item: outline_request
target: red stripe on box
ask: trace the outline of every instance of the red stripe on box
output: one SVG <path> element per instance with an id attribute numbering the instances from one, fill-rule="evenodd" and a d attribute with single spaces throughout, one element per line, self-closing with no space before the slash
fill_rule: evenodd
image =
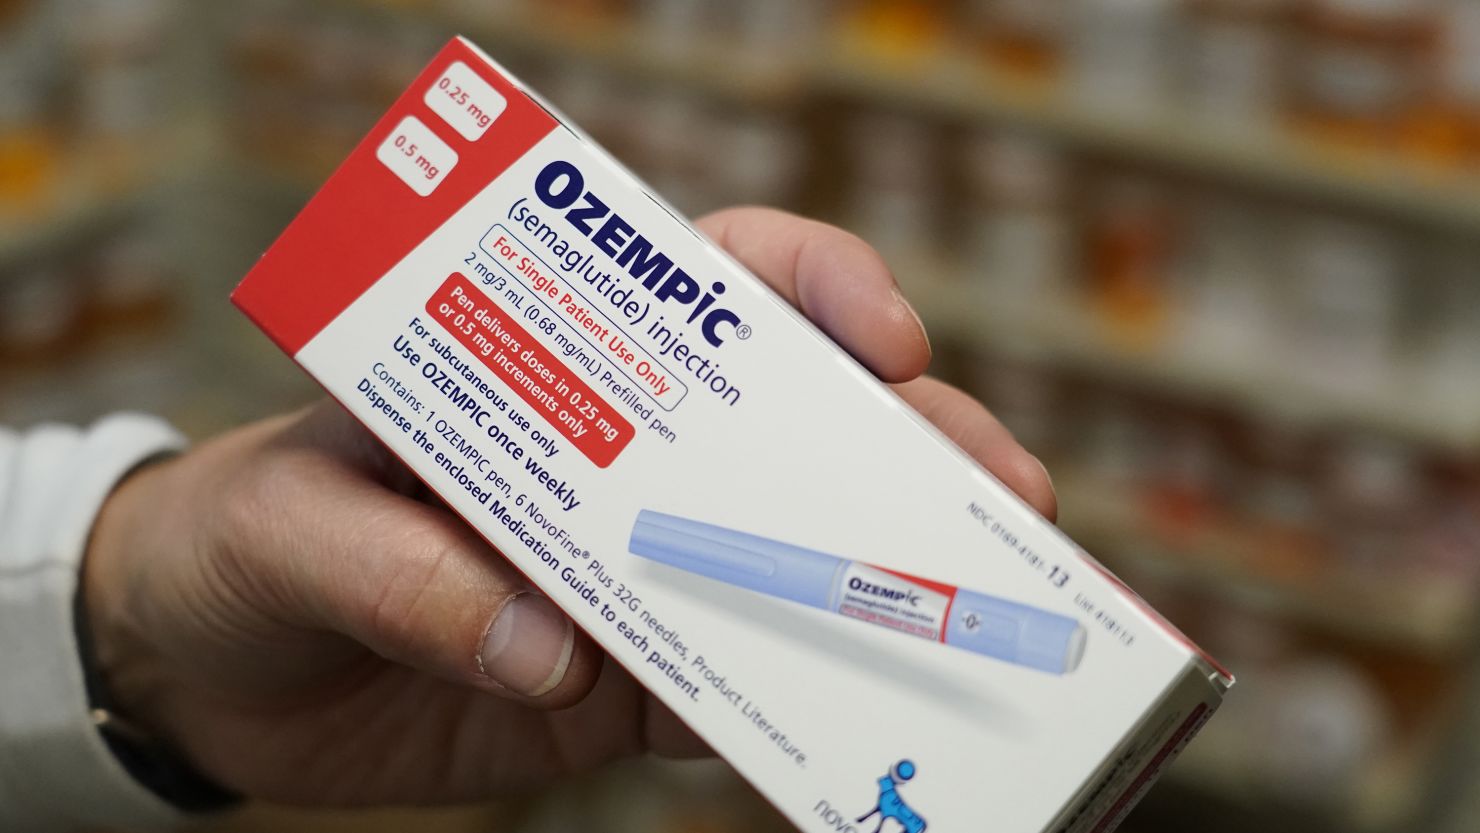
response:
<path id="1" fill-rule="evenodd" d="M 558 121 L 495 70 L 462 40 L 453 40 L 434 59 L 315 196 L 233 293 L 232 301 L 290 355 L 296 353 L 369 288 L 492 181 L 558 127 Z M 457 164 L 433 194 L 421 198 L 376 158 L 377 148 L 404 117 L 416 116 L 460 155 Z M 426 91 L 453 61 L 462 61 L 507 99 L 507 107 L 478 142 L 468 142 L 423 102 Z"/>
<path id="2" fill-rule="evenodd" d="M 605 469 L 632 440 L 636 430 L 578 376 L 524 329 L 509 314 L 476 288 L 465 276 L 454 272 L 426 304 L 426 312 L 540 416 L 594 463 Z"/>
<path id="3" fill-rule="evenodd" d="M 1185 744 L 1210 714 L 1207 703 L 1198 705 L 1152 759 L 1129 787 L 1095 826 L 1092 833 L 1107 833 L 1119 823 L 1159 775 L 1169 758 Z"/>

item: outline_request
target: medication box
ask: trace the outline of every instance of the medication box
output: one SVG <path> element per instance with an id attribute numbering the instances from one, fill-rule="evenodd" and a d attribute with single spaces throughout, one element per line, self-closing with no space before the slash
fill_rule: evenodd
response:
<path id="1" fill-rule="evenodd" d="M 803 831 L 957 831 L 1101 833 L 1112 828 L 1214 710 L 1232 679 L 1118 582 L 590 141 L 467 40 L 449 44 L 260 261 L 234 294 L 235 303 L 445 500 Z"/>

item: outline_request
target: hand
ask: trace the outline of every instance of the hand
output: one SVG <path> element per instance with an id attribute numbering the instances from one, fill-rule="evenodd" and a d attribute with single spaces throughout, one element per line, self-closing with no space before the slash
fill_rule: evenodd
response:
<path id="1" fill-rule="evenodd" d="M 82 584 L 100 663 L 124 715 L 172 743 L 201 771 L 242 794 L 285 803 L 348 805 L 466 801 L 539 785 L 614 758 L 650 750 L 671 755 L 703 751 L 700 743 L 520 575 L 457 518 L 426 495 L 414 477 L 335 404 L 247 426 L 131 477 L 110 497 L 94 527 Z M 926 335 L 879 256 L 862 241 L 835 228 L 774 211 L 749 208 L 721 212 L 701 222 L 703 228 L 1042 513 L 1052 518 L 1055 498 L 1042 467 L 978 404 L 953 388 L 920 376 L 930 359 Z"/>

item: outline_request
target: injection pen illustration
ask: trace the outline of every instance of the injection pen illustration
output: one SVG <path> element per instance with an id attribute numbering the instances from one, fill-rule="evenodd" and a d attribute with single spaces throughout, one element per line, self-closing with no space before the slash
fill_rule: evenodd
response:
<path id="1" fill-rule="evenodd" d="M 638 514 L 628 547 L 635 555 L 745 589 L 840 614 L 1014 664 L 1056 674 L 1070 673 L 1079 666 L 1085 649 L 1086 630 L 1073 618 L 1023 604 L 741 532 L 645 509 Z"/>

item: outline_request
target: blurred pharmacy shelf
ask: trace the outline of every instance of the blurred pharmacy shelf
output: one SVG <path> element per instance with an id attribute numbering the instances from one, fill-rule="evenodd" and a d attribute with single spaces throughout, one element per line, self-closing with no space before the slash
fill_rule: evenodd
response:
<path id="1" fill-rule="evenodd" d="M 122 193 L 104 192 L 78 184 L 63 186 L 45 209 L 31 216 L 0 222 L 0 270 L 15 263 L 46 255 L 70 243 L 80 242 L 117 226 L 137 214 L 146 198 L 139 192 L 128 189 Z"/>
<path id="2" fill-rule="evenodd" d="M 950 52 L 906 63 L 883 61 L 858 48 L 840 47 L 824 58 L 816 72 L 822 86 L 830 92 L 934 114 L 962 122 L 1001 123 L 1036 132 L 1069 146 L 1184 170 L 1230 182 L 1239 187 L 1289 192 L 1312 199 L 1442 228 L 1480 233 L 1480 179 L 1443 168 L 1359 150 L 1335 148 L 1279 128 L 1242 132 L 1216 126 L 1200 126 L 1184 113 L 1137 113 L 1094 108 L 1045 83 L 1010 79 L 961 54 Z"/>
<path id="3" fill-rule="evenodd" d="M 1247 565 L 1271 561 L 1252 531 L 1232 525 L 1191 535 L 1154 522 L 1139 490 L 1098 480 L 1091 474 L 1055 467 L 1062 528 L 1133 585 L 1154 593 L 1153 603 L 1165 605 L 1172 598 L 1214 600 L 1262 621 L 1276 621 L 1345 646 L 1357 655 L 1392 654 L 1447 668 L 1471 655 L 1480 599 L 1472 586 L 1436 576 L 1423 580 L 1400 574 L 1360 580 L 1348 574 L 1271 575 Z M 1435 807 L 1437 784 L 1457 744 L 1452 729 L 1469 708 L 1464 704 L 1473 685 L 1461 675 L 1424 695 L 1421 710 L 1405 713 L 1402 718 L 1366 740 L 1375 746 L 1368 754 L 1354 754 L 1351 720 L 1364 721 L 1362 709 L 1347 702 L 1316 702 L 1320 694 L 1293 688 L 1281 695 L 1268 689 L 1277 680 L 1245 657 L 1240 680 L 1254 700 L 1231 703 L 1224 722 L 1210 726 L 1205 737 L 1188 749 L 1169 772 L 1166 784 L 1235 802 L 1254 814 L 1274 812 L 1277 817 L 1290 802 L 1308 798 L 1304 811 L 1315 811 L 1306 829 L 1364 831 L 1404 830 Z M 1269 731 L 1292 735 L 1278 743 L 1302 745 L 1323 767 L 1349 756 L 1360 761 L 1307 795 L 1308 779 L 1324 777 L 1303 769 L 1269 772 L 1261 761 L 1271 756 L 1288 758 L 1293 750 L 1267 748 Z"/>
<path id="4" fill-rule="evenodd" d="M 1054 481 L 1061 505 L 1067 509 L 1059 526 L 1093 553 L 1109 553 L 1103 559 L 1114 569 L 1234 602 L 1244 607 L 1317 628 L 1351 640 L 1440 660 L 1464 656 L 1473 644 L 1480 618 L 1480 588 L 1438 576 L 1400 575 L 1364 578 L 1327 571 L 1317 576 L 1264 574 L 1247 566 L 1261 561 L 1265 546 L 1245 528 L 1232 523 L 1179 540 L 1149 520 L 1137 492 L 1059 470 Z"/>
<path id="5" fill-rule="evenodd" d="M 1440 746 L 1443 718 L 1433 714 L 1426 728 L 1397 748 L 1366 762 L 1346 791 L 1348 799 L 1314 814 L 1309 828 L 1339 830 L 1349 833 L 1380 833 L 1393 830 L 1405 830 L 1409 821 L 1424 812 Z M 1270 797 L 1269 790 L 1252 785 L 1248 771 L 1217 753 L 1219 744 L 1202 743 L 1189 746 L 1167 773 L 1165 786 L 1192 789 L 1207 794 L 1235 797 L 1235 801 L 1253 806 L 1279 804 L 1282 799 Z"/>
<path id="6" fill-rule="evenodd" d="M 1422 811 L 1425 800 L 1425 783 L 1433 750 L 1428 744 L 1416 743 L 1407 748 L 1370 762 L 1358 778 L 1359 785 L 1352 790 L 1354 800 L 1339 810 L 1324 812 L 1325 820 L 1318 828 L 1341 830 L 1347 833 L 1375 833 L 1404 828 L 1406 821 Z M 1259 790 L 1251 790 L 1242 775 L 1212 756 L 1193 752 L 1179 757 L 1176 766 L 1168 771 L 1166 783 L 1218 795 L 1242 795 L 1250 803 L 1256 804 L 1268 800 L 1258 796 Z"/>
<path id="7" fill-rule="evenodd" d="M 464 12 L 441 7 L 409 9 L 406 4 L 383 0 L 333 0 L 330 4 L 348 12 L 377 16 L 384 21 L 409 20 L 418 25 L 444 29 L 449 34 L 463 34 L 482 47 L 497 53 L 508 49 L 523 55 L 537 55 L 594 66 L 635 79 L 700 90 L 709 94 L 755 103 L 788 101 L 816 88 L 816 75 L 809 62 L 795 56 L 759 55 L 714 37 L 666 38 L 636 23 L 614 21 L 590 14 L 529 9 L 489 10 L 470 3 Z"/>
<path id="8" fill-rule="evenodd" d="M 1154 346 L 1126 340 L 1109 330 L 1101 317 L 1072 300 L 1020 309 L 1007 305 L 956 267 L 907 255 L 895 261 L 896 275 L 933 333 L 992 351 L 1151 390 L 1221 404 L 1244 414 L 1294 426 L 1351 428 L 1373 430 L 1425 446 L 1468 455 L 1480 452 L 1480 392 L 1473 388 L 1424 390 L 1418 384 L 1419 375 L 1399 371 L 1387 375 L 1384 385 L 1347 385 L 1291 375 L 1287 364 L 1261 364 L 1246 357 L 1213 356 L 1192 349 L 1171 334 Z"/>
<path id="9" fill-rule="evenodd" d="M 1432 819 L 1426 819 L 1421 828 L 1434 833 L 1470 833 L 1480 829 L 1480 790 L 1475 789 L 1474 774 L 1480 771 L 1480 699 L 1472 698 L 1462 718 L 1451 727 L 1452 743 L 1443 760 L 1443 770 L 1432 780 L 1435 796 L 1432 805 L 1445 808 L 1434 813 L 1431 807 Z M 1465 670 L 1467 691 L 1480 691 L 1480 670 L 1472 662 Z"/>
<path id="10" fill-rule="evenodd" d="M 213 155 L 217 147 L 214 114 L 205 108 L 194 108 L 173 117 L 150 137 L 150 158 L 138 152 L 126 157 L 73 152 L 59 166 L 67 170 L 26 213 L 0 213 L 0 272 L 16 262 L 52 253 L 70 244 L 84 244 L 175 201 L 181 188 L 217 166 Z"/>
<path id="11" fill-rule="evenodd" d="M 753 103 L 783 103 L 811 97 L 862 99 L 869 103 L 928 113 L 959 123 L 1000 123 L 1037 132 L 1068 147 L 1179 169 L 1249 188 L 1288 193 L 1316 202 L 1339 204 L 1392 219 L 1461 232 L 1480 233 L 1480 177 L 1398 156 L 1332 146 L 1278 126 L 1242 131 L 1214 124 L 1200 126 L 1181 111 L 1129 113 L 1117 108 L 1096 108 L 1045 82 L 1015 79 L 991 68 L 964 49 L 945 45 L 910 55 L 882 54 L 843 36 L 836 37 L 828 48 L 807 54 L 781 52 L 759 53 L 726 41 L 663 38 L 636 24 L 587 15 L 514 11 L 457 13 L 440 7 L 414 8 L 384 0 L 332 0 L 345 11 L 413 21 L 468 35 L 485 47 L 581 63 L 636 80 L 659 81 Z"/>

